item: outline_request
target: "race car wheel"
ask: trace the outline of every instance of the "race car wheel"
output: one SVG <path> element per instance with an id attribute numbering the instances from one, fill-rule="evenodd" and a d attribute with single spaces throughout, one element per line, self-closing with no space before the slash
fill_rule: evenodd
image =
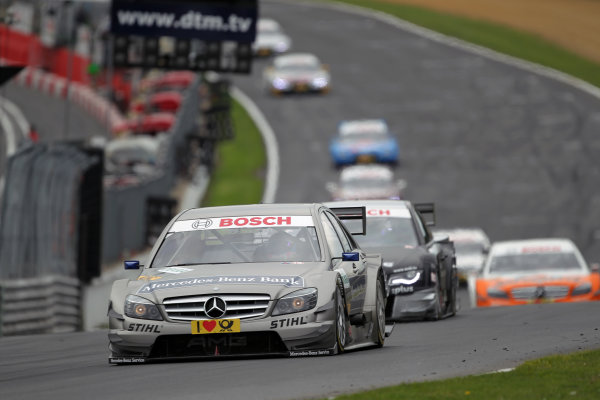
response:
<path id="1" fill-rule="evenodd" d="M 336 334 L 337 352 L 338 354 L 344 352 L 345 347 L 347 340 L 347 320 L 345 307 L 345 303 L 339 283 L 338 283 L 336 291 L 336 305 L 335 303 L 336 311 L 335 315 L 336 321 Z"/>
<path id="2" fill-rule="evenodd" d="M 440 302 L 442 301 L 442 296 L 440 288 L 439 283 L 435 285 L 437 286 L 436 287 L 435 306 L 433 311 L 429 318 L 429 320 L 436 321 L 442 319 L 443 315 L 443 313 L 442 306 Z"/>
<path id="3" fill-rule="evenodd" d="M 450 291 L 450 300 L 448 306 L 448 316 L 452 316 L 456 315 L 457 309 L 457 284 L 453 279 L 452 284 Z"/>
<path id="4" fill-rule="evenodd" d="M 385 335 L 385 324 L 386 320 L 385 313 L 386 302 L 385 295 L 384 283 L 382 278 L 380 274 L 377 285 L 376 302 L 376 316 L 377 320 L 375 321 L 376 337 L 376 343 L 378 347 L 382 347 L 384 345 Z"/>

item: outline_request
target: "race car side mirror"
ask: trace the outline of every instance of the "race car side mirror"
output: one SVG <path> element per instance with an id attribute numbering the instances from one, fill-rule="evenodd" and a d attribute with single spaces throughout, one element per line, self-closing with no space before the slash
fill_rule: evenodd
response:
<path id="1" fill-rule="evenodd" d="M 359 261 L 359 253 L 357 252 L 346 252 L 342 253 L 342 261 Z"/>
<path id="2" fill-rule="evenodd" d="M 591 271 L 593 272 L 600 273 L 600 263 L 591 263 L 590 266 Z"/>
<path id="3" fill-rule="evenodd" d="M 451 242 L 448 235 L 436 233 L 436 234 L 433 235 L 433 242 L 443 244 Z"/>
<path id="4" fill-rule="evenodd" d="M 124 266 L 125 270 L 138 270 L 140 267 L 139 261 L 135 260 L 126 260 L 128 261 L 124 261 Z"/>

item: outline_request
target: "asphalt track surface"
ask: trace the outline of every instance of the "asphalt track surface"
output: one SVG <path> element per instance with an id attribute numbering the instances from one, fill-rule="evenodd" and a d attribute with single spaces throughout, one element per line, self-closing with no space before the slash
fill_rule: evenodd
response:
<path id="1" fill-rule="evenodd" d="M 255 101 L 272 125 L 279 142 L 281 169 L 276 202 L 308 202 L 329 200 L 325 182 L 338 180 L 328 153 L 328 143 L 341 119 L 385 118 L 400 142 L 401 163 L 396 176 L 407 180 L 406 198 L 415 201 L 436 203 L 439 226 L 481 226 L 495 240 L 536 237 L 561 236 L 572 238 L 592 262 L 600 260 L 600 158 L 600 100 L 562 83 L 452 47 L 420 37 L 374 19 L 296 2 L 263 2 L 260 14 L 277 19 L 292 38 L 292 51 L 315 53 L 331 68 L 333 90 L 327 95 L 268 96 L 264 91 L 260 77 L 268 60 L 255 61 L 252 77 L 234 77 L 235 84 Z"/>
<path id="2" fill-rule="evenodd" d="M 31 337 L 6 337 L 0 341 L 0 396 L 3 400 L 24 399 L 131 399 L 135 398 L 198 399 L 291 399 L 324 397 L 403 382 L 429 380 L 459 375 L 483 373 L 511 367 L 527 359 L 553 354 L 600 347 L 600 323 L 597 317 L 598 305 L 593 303 L 573 304 L 566 303 L 487 309 L 466 309 L 453 318 L 442 321 L 398 324 L 383 348 L 361 350 L 337 356 L 214 361 L 125 366 L 108 366 L 106 332 L 60 334 Z"/>
<path id="3" fill-rule="evenodd" d="M 597 160 L 600 101 L 568 86 L 400 31 L 368 18 L 298 4 L 261 2 L 263 14 L 276 17 L 293 37 L 295 50 L 313 51 L 331 66 L 335 86 L 328 96 L 294 96 L 274 99 L 264 93 L 260 82 L 261 62 L 257 62 L 254 77 L 235 78 L 235 83 L 258 103 L 278 135 L 282 163 L 277 202 L 326 201 L 325 183 L 337 177 L 328 159 L 327 143 L 340 119 L 383 116 L 397 133 L 401 144 L 403 161 L 396 173 L 410 182 L 406 197 L 418 201 L 436 201 L 441 226 L 475 225 L 484 227 L 494 239 L 562 234 L 576 238 L 579 232 L 593 232 L 597 223 Z M 100 399 L 163 398 L 289 399 L 323 397 L 404 382 L 435 379 L 474 373 L 484 373 L 514 366 L 529 358 L 600 347 L 600 326 L 597 303 L 549 304 L 475 310 L 464 306 L 457 316 L 443 321 L 399 324 L 382 349 L 363 350 L 333 357 L 192 362 L 131 366 L 109 366 L 106 332 L 79 333 L 0 339 L 0 399 Z"/>

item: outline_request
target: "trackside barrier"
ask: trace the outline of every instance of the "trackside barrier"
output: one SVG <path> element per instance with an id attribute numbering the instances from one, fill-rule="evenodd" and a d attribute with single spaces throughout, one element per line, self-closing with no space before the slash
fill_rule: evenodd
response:
<path id="1" fill-rule="evenodd" d="M 196 79 L 184 92 L 182 104 L 177 112 L 175 122 L 169 131 L 164 151 L 157 163 L 156 172 L 150 175 L 131 177 L 138 180 L 133 184 L 113 184 L 105 186 L 102 243 L 102 259 L 103 263 L 115 261 L 128 254 L 144 250 L 149 244 L 147 240 L 147 228 L 146 211 L 147 199 L 151 197 L 169 197 L 176 184 L 179 173 L 182 169 L 181 163 L 186 161 L 182 154 L 188 151 L 188 136 L 197 130 L 197 118 L 199 106 L 199 88 L 200 80 Z"/>
<path id="2" fill-rule="evenodd" d="M 78 279 L 61 276 L 47 276 L 39 278 L 27 279 L 5 280 L 0 281 L 0 336 L 43 333 L 71 332 L 79 330 L 81 325 L 80 306 L 80 284 Z"/>

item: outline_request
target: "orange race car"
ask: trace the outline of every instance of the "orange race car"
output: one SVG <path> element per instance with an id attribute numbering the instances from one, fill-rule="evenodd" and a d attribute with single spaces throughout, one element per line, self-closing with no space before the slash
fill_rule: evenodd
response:
<path id="1" fill-rule="evenodd" d="M 597 270 L 590 269 L 575 244 L 570 239 L 533 239 L 527 240 L 497 242 L 493 244 L 481 274 L 475 281 L 475 298 L 477 307 L 517 305 L 534 303 L 567 302 L 600 300 L 600 275 Z"/>

